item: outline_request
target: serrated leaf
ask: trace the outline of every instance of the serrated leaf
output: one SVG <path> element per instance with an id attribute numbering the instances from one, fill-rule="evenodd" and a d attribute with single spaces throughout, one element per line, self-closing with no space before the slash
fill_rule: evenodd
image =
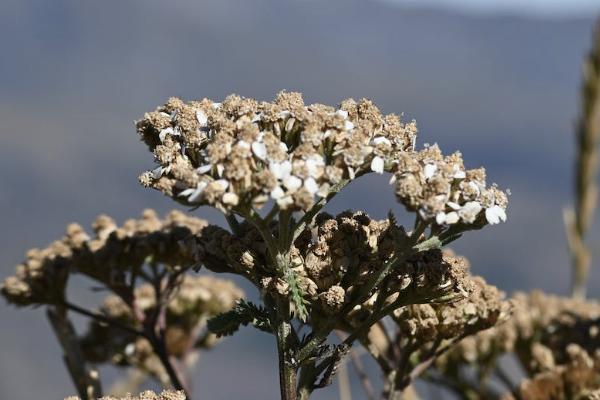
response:
<path id="1" fill-rule="evenodd" d="M 295 307 L 295 311 L 296 315 L 301 321 L 306 322 L 308 315 L 308 311 L 306 307 L 308 301 L 304 297 L 298 281 L 294 271 L 290 269 L 285 272 L 284 278 L 290 289 L 291 300 Z"/>
<path id="2" fill-rule="evenodd" d="M 273 333 L 271 322 L 267 311 L 261 306 L 257 306 L 251 302 L 247 302 L 243 300 L 238 300 L 236 304 L 232 310 L 220 314 L 208 320 L 207 325 L 209 330 L 219 337 L 232 335 L 242 326 L 246 326 L 250 324 L 256 328 L 264 332 Z"/>

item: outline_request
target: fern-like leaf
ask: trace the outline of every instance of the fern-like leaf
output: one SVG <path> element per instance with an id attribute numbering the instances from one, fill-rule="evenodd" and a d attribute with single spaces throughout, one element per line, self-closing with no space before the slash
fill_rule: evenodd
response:
<path id="1" fill-rule="evenodd" d="M 273 333 L 273 329 L 269 315 L 265 308 L 243 300 L 239 300 L 232 310 L 220 314 L 208 320 L 207 325 L 209 330 L 214 333 L 219 337 L 232 335 L 242 326 L 251 325 L 264 332 Z"/>

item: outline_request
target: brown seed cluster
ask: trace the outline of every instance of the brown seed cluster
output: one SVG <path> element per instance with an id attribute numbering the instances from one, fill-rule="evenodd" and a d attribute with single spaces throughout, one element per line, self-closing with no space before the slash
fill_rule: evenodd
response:
<path id="1" fill-rule="evenodd" d="M 506 210 L 508 202 L 507 195 L 495 186 L 486 187 L 486 173 L 484 168 L 465 170 L 461 154 L 457 152 L 449 156 L 443 156 L 437 145 L 432 145 L 419 152 L 410 152 L 399 154 L 394 176 L 392 180 L 395 185 L 397 198 L 409 210 L 417 212 L 423 220 L 432 222 L 438 225 L 451 225 L 460 223 L 466 225 L 476 224 L 481 226 L 487 224 L 495 224 L 506 221 Z"/>
<path id="2" fill-rule="evenodd" d="M 474 277 L 467 296 L 457 301 L 444 304 L 426 304 L 412 305 L 398 310 L 392 315 L 400 330 L 402 338 L 411 338 L 423 343 L 450 339 L 473 334 L 494 326 L 508 318 L 511 310 L 510 304 L 503 300 L 504 294 L 495 287 L 487 284 L 483 278 Z"/>
<path id="3" fill-rule="evenodd" d="M 372 171 L 379 173 L 390 171 L 401 153 L 413 150 L 417 131 L 415 122 L 404 124 L 397 115 L 383 115 L 370 100 L 345 100 L 336 108 L 320 104 L 305 105 L 300 93 L 280 92 L 272 103 L 263 102 L 232 95 L 219 104 L 206 99 L 187 103 L 173 97 L 164 105 L 137 122 L 137 130 L 154 155 L 158 166 L 155 170 L 144 173 L 140 178 L 142 184 L 159 190 L 183 203 L 190 205 L 206 204 L 225 210 L 247 206 L 261 207 L 270 198 L 282 209 L 305 210 L 311 208 L 317 197 L 326 197 L 332 186 Z"/>
<path id="4" fill-rule="evenodd" d="M 151 391 L 145 391 L 136 396 L 129 394 L 124 397 L 119 397 L 105 396 L 100 398 L 99 400 L 186 400 L 186 397 L 183 391 L 164 391 L 159 394 L 157 394 Z M 70 397 L 64 399 L 66 400 L 81 400 L 78 396 Z"/>
<path id="5" fill-rule="evenodd" d="M 168 301 L 166 309 L 166 345 L 168 354 L 180 358 L 189 353 L 190 349 L 212 347 L 217 341 L 216 337 L 205 330 L 205 323 L 208 318 L 230 310 L 238 299 L 245 295 L 233 282 L 209 276 L 198 276 L 184 275 L 176 290 Z M 91 321 L 88 331 L 81 339 L 81 346 L 88 361 L 95 363 L 108 362 L 118 365 L 133 365 L 157 377 L 162 381 L 168 382 L 168 378 L 150 343 L 144 338 L 136 336 L 119 328 L 96 321 Z M 142 324 L 131 308 L 118 296 L 110 295 L 104 301 L 100 309 L 102 315 L 131 327 L 142 328 Z M 149 284 L 145 284 L 135 289 L 135 303 L 138 308 L 137 312 L 149 318 L 157 309 L 155 288 Z"/>
<path id="6" fill-rule="evenodd" d="M 400 251 L 397 245 L 409 239 L 402 227 L 387 219 L 378 221 L 370 218 L 364 213 L 346 211 L 334 217 L 323 212 L 316 217 L 314 227 L 306 229 L 297 239 L 290 250 L 290 262 L 303 295 L 315 317 L 335 314 L 351 301 L 352 297 Z M 390 297 L 385 301 L 392 302 L 402 294 L 423 302 L 435 301 L 449 295 L 464 297 L 472 290 L 473 283 L 468 275 L 468 267 L 463 259 L 443 254 L 438 250 L 430 250 L 409 259 L 393 268 L 391 274 L 370 292 L 368 300 L 358 308 L 363 314 L 371 308 L 379 295 Z M 243 223 L 240 236 L 234 236 L 223 229 L 205 229 L 196 243 L 200 260 L 210 269 L 214 254 L 226 254 L 225 262 L 235 271 L 248 277 L 266 293 L 276 296 L 290 296 L 290 283 L 269 266 L 266 247 L 257 232 L 249 224 Z"/>
<path id="7" fill-rule="evenodd" d="M 520 398 L 524 400 L 542 400 L 549 399 L 566 400 L 570 399 L 583 400 L 596 400 L 600 398 L 600 352 L 590 354 L 577 344 L 569 344 L 566 349 L 567 360 L 564 364 L 548 366 L 544 370 L 525 380 L 520 385 L 518 391 Z M 506 400 L 515 399 L 511 396 L 506 396 Z"/>
<path id="8" fill-rule="evenodd" d="M 114 289 L 125 285 L 124 279 L 127 273 L 139 268 L 150 259 L 155 262 L 174 267 L 188 267 L 193 265 L 195 256 L 182 245 L 183 239 L 200 232 L 207 224 L 204 220 L 191 217 L 179 211 L 173 211 L 161 220 L 153 210 L 145 210 L 140 219 L 130 219 L 120 227 L 108 216 L 99 216 L 93 224 L 93 236 L 89 235 L 81 226 L 74 224 L 68 226 L 65 236 L 44 249 L 33 249 L 27 252 L 26 260 L 16 267 L 16 275 L 6 278 L 0 288 L 2 295 L 11 303 L 22 306 L 34 304 L 57 304 L 63 300 L 65 286 L 70 273 L 82 273 Z"/>
<path id="9" fill-rule="evenodd" d="M 523 399 L 537 400 L 546 399 L 569 399 L 576 398 L 586 390 L 600 390 L 600 304 L 592 301 L 586 301 L 550 295 L 534 290 L 531 294 L 518 293 L 513 296 L 512 300 L 514 311 L 511 317 L 504 323 L 465 339 L 450 352 L 439 360 L 437 367 L 443 374 L 459 370 L 460 366 L 477 365 L 482 369 L 493 368 L 497 359 L 504 354 L 511 353 L 515 354 L 527 376 L 531 378 L 523 383 L 520 389 Z"/>

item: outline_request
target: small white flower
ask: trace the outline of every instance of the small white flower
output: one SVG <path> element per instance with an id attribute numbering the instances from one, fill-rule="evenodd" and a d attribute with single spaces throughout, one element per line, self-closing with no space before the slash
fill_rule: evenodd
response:
<path id="1" fill-rule="evenodd" d="M 286 188 L 291 192 L 293 192 L 300 188 L 302 185 L 302 180 L 297 177 L 293 175 L 290 175 L 285 178 L 284 177 L 283 183 Z"/>
<path id="2" fill-rule="evenodd" d="M 446 213 L 444 212 L 440 212 L 436 215 L 435 219 L 437 224 L 439 225 L 443 225 L 446 221 Z"/>
<path id="3" fill-rule="evenodd" d="M 213 102 L 212 105 L 213 109 L 217 109 L 221 107 L 221 103 L 219 102 Z"/>
<path id="4" fill-rule="evenodd" d="M 202 195 L 203 192 L 207 185 L 207 183 L 205 182 L 199 182 L 196 188 L 193 192 L 188 198 L 188 202 L 194 203 L 201 199 Z"/>
<path id="5" fill-rule="evenodd" d="M 319 187 L 315 180 L 313 178 L 309 177 L 310 178 L 305 179 L 303 185 L 306 190 L 311 194 L 313 195 L 317 193 L 319 191 Z"/>
<path id="6" fill-rule="evenodd" d="M 453 224 L 457 223 L 459 220 L 459 215 L 454 211 L 451 212 L 446 214 L 446 220 L 445 222 L 450 225 Z"/>
<path id="7" fill-rule="evenodd" d="M 485 214 L 486 218 L 490 225 L 492 225 L 497 224 L 501 222 L 505 222 L 507 217 L 504 209 L 497 205 L 495 205 L 485 210 Z"/>
<path id="8" fill-rule="evenodd" d="M 465 171 L 461 170 L 457 168 L 456 168 L 454 172 L 453 177 L 455 179 L 464 179 L 466 178 L 466 174 Z"/>
<path id="9" fill-rule="evenodd" d="M 163 142 L 165 141 L 166 135 L 173 135 L 174 133 L 174 131 L 172 127 L 168 127 L 160 131 L 159 136 L 160 141 Z"/>
<path id="10" fill-rule="evenodd" d="M 347 111 L 343 110 L 337 110 L 335 114 L 340 116 L 345 119 L 347 119 L 349 114 L 348 113 Z"/>
<path id="11" fill-rule="evenodd" d="M 460 218 L 466 223 L 473 223 L 482 209 L 482 207 L 480 203 L 476 201 L 471 201 L 466 203 L 465 203 L 463 207 L 458 211 Z"/>
<path id="12" fill-rule="evenodd" d="M 351 180 L 355 178 L 355 171 L 352 167 L 348 167 L 348 171 L 349 177 Z"/>
<path id="13" fill-rule="evenodd" d="M 372 139 L 372 144 L 376 146 L 381 144 L 385 144 L 386 145 L 391 146 L 391 143 L 387 138 L 380 136 Z"/>
<path id="14" fill-rule="evenodd" d="M 200 174 L 204 174 L 208 172 L 212 169 L 212 165 L 211 164 L 208 164 L 201 166 L 196 169 L 196 171 Z"/>
<path id="15" fill-rule="evenodd" d="M 277 186 L 276 188 L 271 191 L 270 195 L 272 199 L 277 200 L 281 199 L 285 194 L 283 190 L 280 186 Z"/>
<path id="16" fill-rule="evenodd" d="M 260 159 L 261 160 L 265 160 L 267 156 L 267 149 L 265 144 L 261 142 L 255 141 L 252 144 L 252 150 L 256 157 Z"/>
<path id="17" fill-rule="evenodd" d="M 376 173 L 381 174 L 384 172 L 384 159 L 378 156 L 376 156 L 372 159 L 371 166 L 371 170 Z"/>
<path id="18" fill-rule="evenodd" d="M 291 174 L 292 168 L 292 164 L 286 160 L 282 162 L 269 162 L 269 168 L 270 172 L 274 175 L 276 179 L 282 180 Z"/>
<path id="19" fill-rule="evenodd" d="M 344 123 L 344 129 L 348 131 L 354 129 L 354 124 L 350 121 L 346 120 Z"/>
<path id="20" fill-rule="evenodd" d="M 217 163 L 217 173 L 219 177 L 223 175 L 224 169 L 224 165 L 219 163 L 218 165 Z"/>
<path id="21" fill-rule="evenodd" d="M 196 118 L 200 126 L 203 127 L 207 125 L 208 119 L 207 115 L 201 110 L 197 110 L 196 113 Z"/>
<path id="22" fill-rule="evenodd" d="M 193 193 L 194 193 L 196 189 L 194 188 L 189 188 L 182 191 L 178 194 L 178 197 L 187 197 Z"/>
<path id="23" fill-rule="evenodd" d="M 426 164 L 424 167 L 424 174 L 426 179 L 433 177 L 437 170 L 437 165 L 433 164 Z"/>
<path id="24" fill-rule="evenodd" d="M 322 156 L 318 155 L 316 155 L 308 158 L 305 163 L 309 176 L 314 177 L 318 177 L 319 173 L 319 167 L 321 167 L 325 165 L 325 163 Z"/>

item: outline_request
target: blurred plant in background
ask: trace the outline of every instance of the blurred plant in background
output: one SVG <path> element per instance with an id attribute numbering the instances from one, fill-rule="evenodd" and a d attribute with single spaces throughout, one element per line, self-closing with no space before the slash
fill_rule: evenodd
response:
<path id="1" fill-rule="evenodd" d="M 92 237 L 79 226 L 69 225 L 65 237 L 45 249 L 28 251 L 26 260 L 2 286 L 2 295 L 16 306 L 44 306 L 64 353 L 64 361 L 82 400 L 103 396 L 97 365 L 105 363 L 129 367 L 129 374 L 110 391 L 117 396 L 137 391 L 148 377 L 179 392 L 142 393 L 138 399 L 190 399 L 192 395 L 187 370 L 194 366 L 198 353 L 248 324 L 275 337 L 282 400 L 308 399 L 315 390 L 330 385 L 339 370 L 347 383 L 345 362 L 351 360 L 369 398 L 402 399 L 419 397 L 417 381 L 439 385 L 465 399 L 591 399 L 600 397 L 600 305 L 583 300 L 590 259 L 584 240 L 595 207 L 596 189 L 594 183 L 600 112 L 597 97 L 600 81 L 600 29 L 586 69 L 581 120 L 578 126 L 577 200 L 574 210 L 565 213 L 574 271 L 573 300 L 537 292 L 516 294 L 507 301 L 501 291 L 469 273 L 469 262 L 445 247 L 466 233 L 505 221 L 508 198 L 495 184 L 487 185 L 486 169 L 466 169 L 460 152 L 445 156 L 437 145 L 416 149 L 416 122 L 404 123 L 397 115 L 382 115 L 371 100 L 345 100 L 337 107 L 305 103 L 299 93 L 280 92 L 272 103 L 231 95 L 219 103 L 206 99 L 187 103 L 174 97 L 136 123 L 137 131 L 154 156 L 157 167 L 140 175 L 140 182 L 189 207 L 210 206 L 222 211 L 229 225 L 227 229 L 175 211 L 161 220 L 151 210 L 119 227 L 107 216 L 97 218 Z M 369 173 L 389 173 L 397 200 L 414 219 L 411 227 L 400 226 L 392 210 L 384 220 L 373 220 L 362 211 L 346 211 L 334 216 L 322 210 L 349 183 Z M 96 311 L 71 301 L 68 283 L 73 275 L 84 275 L 109 293 Z M 249 302 L 233 283 L 199 271 L 204 268 L 212 273 L 228 273 L 243 277 L 258 289 L 260 303 Z M 372 357 L 384 381 L 378 390 L 361 362 L 362 353 Z M 91 319 L 84 334 L 75 332 L 69 313 L 78 313 Z M 520 364 L 519 381 L 506 370 L 506 357 Z M 342 386 L 341 400 L 348 400 L 351 392 Z"/>

